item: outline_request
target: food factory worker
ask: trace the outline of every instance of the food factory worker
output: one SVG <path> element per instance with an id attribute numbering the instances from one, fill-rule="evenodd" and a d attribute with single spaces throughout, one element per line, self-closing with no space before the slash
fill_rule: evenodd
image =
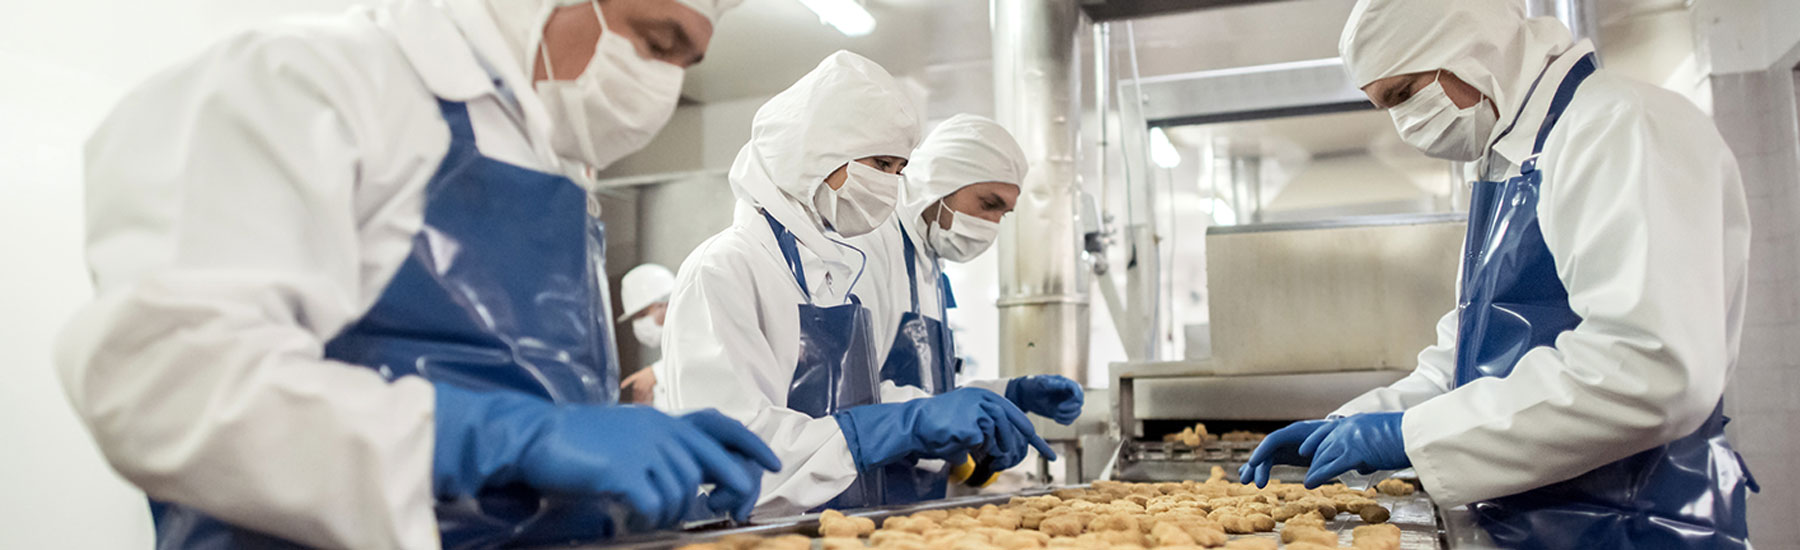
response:
<path id="1" fill-rule="evenodd" d="M 759 487 L 751 468 L 779 468 L 769 450 L 740 425 L 712 411 L 674 418 L 645 407 L 619 407 L 605 284 L 594 261 L 604 238 L 587 193 L 565 174 L 600 168 L 643 145 L 671 115 L 687 65 L 700 59 L 726 2 L 715 0 L 404 0 L 238 35 L 141 84 L 105 121 L 87 146 L 88 258 L 98 293 L 59 338 L 59 365 L 68 396 L 113 467 L 151 497 L 159 548 L 467 548 L 538 544 L 607 536 L 613 525 L 669 526 L 694 504 L 701 484 L 716 484 L 707 505 L 745 515 Z"/>
<path id="2" fill-rule="evenodd" d="M 750 136 L 728 173 L 737 202 L 733 224 L 699 245 L 680 268 L 668 313 L 658 407 L 667 410 L 712 406 L 747 425 L 773 447 L 786 468 L 765 477 L 757 515 L 795 514 L 827 504 L 840 508 L 882 503 L 881 466 L 921 458 L 945 459 L 984 449 L 998 461 L 1022 459 L 1027 441 L 1044 447 L 1022 412 L 1001 396 L 987 390 L 971 389 L 900 403 L 879 403 L 902 389 L 879 382 L 867 310 L 854 293 L 864 275 L 865 252 L 843 242 L 890 221 L 901 187 L 899 174 L 919 137 L 919 114 L 899 82 L 873 61 L 838 51 L 757 110 Z"/>
<path id="3" fill-rule="evenodd" d="M 653 349 L 660 348 L 668 301 L 674 282 L 674 275 L 668 268 L 655 264 L 642 264 L 628 271 L 622 279 L 620 294 L 624 313 L 619 318 L 620 322 L 629 323 L 634 336 L 642 346 Z M 651 404 L 655 383 L 655 371 L 661 361 L 645 366 L 623 380 L 621 387 L 621 399 L 630 403 Z"/>
<path id="4" fill-rule="evenodd" d="M 1677 94 L 1599 69 L 1590 43 L 1574 43 L 1561 23 L 1549 18 L 1526 19 L 1519 0 L 1360 0 L 1353 9 L 1339 49 L 1356 84 L 1393 117 L 1402 139 L 1436 158 L 1477 163 L 1457 310 L 1442 318 L 1436 344 L 1420 353 L 1420 365 L 1409 377 L 1353 400 L 1324 421 L 1305 422 L 1272 434 L 1254 454 L 1248 477 L 1265 483 L 1270 462 L 1311 462 L 1306 481 L 1313 486 L 1345 472 L 1411 467 L 1441 506 L 1468 505 L 1497 542 L 1513 548 L 1746 548 L 1745 489 L 1756 487 L 1724 439 L 1721 397 L 1736 359 L 1746 290 L 1746 260 L 1750 231 L 1738 167 L 1708 116 Z"/>
<path id="5" fill-rule="evenodd" d="M 1028 166 L 1023 151 L 1009 132 L 989 118 L 961 113 L 939 124 L 915 151 L 904 177 L 904 193 L 895 218 L 869 234 L 849 239 L 850 244 L 870 252 L 869 272 L 859 291 L 871 308 L 878 357 L 884 357 L 879 377 L 919 396 L 949 392 L 956 385 L 957 363 L 952 335 L 945 322 L 947 309 L 955 305 L 940 259 L 966 263 L 989 249 L 998 236 L 1000 219 L 1013 210 Z M 1083 395 L 1079 384 L 1062 376 L 1048 375 L 972 382 L 968 385 L 999 392 L 1023 410 L 1069 425 L 1080 413 Z M 889 503 L 942 498 L 946 477 L 941 468 L 918 468 L 911 464 L 891 464 L 884 468 Z"/>

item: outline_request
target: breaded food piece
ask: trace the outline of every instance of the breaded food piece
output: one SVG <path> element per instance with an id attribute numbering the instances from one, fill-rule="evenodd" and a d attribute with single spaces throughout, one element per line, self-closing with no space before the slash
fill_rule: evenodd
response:
<path id="1" fill-rule="evenodd" d="M 791 534 L 764 539 L 754 546 L 752 550 L 811 550 L 812 542 L 810 538 L 801 535 Z"/>
<path id="2" fill-rule="evenodd" d="M 1337 550 L 1338 547 L 1334 544 L 1326 545 L 1303 541 L 1291 544 L 1284 547 L 1288 550 Z"/>
<path id="3" fill-rule="evenodd" d="M 1353 538 L 1378 537 L 1384 537 L 1399 538 L 1401 535 L 1401 530 L 1398 526 L 1391 524 L 1383 524 L 1379 525 L 1372 525 L 1358 526 L 1352 529 Z"/>
<path id="4" fill-rule="evenodd" d="M 1372 524 L 1382 524 L 1387 522 L 1391 516 L 1390 511 L 1386 508 L 1379 505 L 1363 506 L 1358 514 L 1365 523 Z"/>
<path id="5" fill-rule="evenodd" d="M 1278 544 L 1272 539 L 1250 538 L 1248 539 L 1239 539 L 1230 541 L 1222 547 L 1226 550 L 1278 550 Z"/>
<path id="6" fill-rule="evenodd" d="M 1210 469 L 1209 474 L 1208 483 L 1219 481 L 1224 481 L 1228 478 L 1226 472 L 1222 466 L 1218 465 L 1213 465 Z"/>
<path id="7" fill-rule="evenodd" d="M 940 523 L 942 527 L 956 529 L 971 529 L 982 525 L 981 521 L 973 517 L 962 515 L 954 515 Z"/>
<path id="8" fill-rule="evenodd" d="M 1107 530 L 1109 531 L 1092 532 L 1086 533 L 1077 538 L 1102 541 L 1104 547 L 1108 547 L 1120 545 L 1141 545 L 1144 541 L 1143 535 L 1135 530 L 1128 531 L 1120 530 Z"/>
<path id="9" fill-rule="evenodd" d="M 821 550 L 859 550 L 866 547 L 862 539 L 853 537 L 826 537 L 821 540 Z"/>
<path id="10" fill-rule="evenodd" d="M 1089 520 L 1084 520 L 1081 514 L 1068 514 L 1064 515 L 1053 516 L 1043 519 L 1039 526 L 1039 531 L 1054 536 L 1062 536 L 1075 537 L 1084 533 Z"/>
<path id="11" fill-rule="evenodd" d="M 1382 494 L 1393 496 L 1405 496 L 1413 494 L 1416 490 L 1411 484 L 1403 480 L 1390 478 L 1377 483 L 1375 488 Z"/>
<path id="12" fill-rule="evenodd" d="M 1259 532 L 1273 532 L 1277 524 L 1272 517 L 1268 515 L 1259 513 L 1253 513 L 1245 516 L 1245 519 L 1250 522 L 1254 531 Z"/>
<path id="13" fill-rule="evenodd" d="M 1250 534 L 1256 532 L 1256 527 L 1254 521 L 1244 516 L 1230 515 L 1226 515 L 1218 518 L 1215 518 L 1224 529 L 1225 532 L 1232 534 Z"/>
<path id="14" fill-rule="evenodd" d="M 748 550 L 758 545 L 764 539 L 760 536 L 747 534 L 733 534 L 724 536 L 713 543 L 720 547 L 729 550 Z"/>
<path id="15" fill-rule="evenodd" d="M 924 542 L 925 539 L 920 534 L 904 531 L 892 530 L 884 528 L 870 535 L 869 540 L 870 544 L 874 546 L 884 546 L 898 541 L 913 540 Z"/>
<path id="16" fill-rule="evenodd" d="M 882 525 L 883 530 L 908 532 L 916 534 L 921 534 L 927 531 L 939 528 L 938 524 L 930 519 L 915 515 L 910 517 L 904 516 L 892 516 L 885 519 Z"/>
<path id="17" fill-rule="evenodd" d="M 1175 523 L 1160 523 L 1151 530 L 1150 537 L 1151 541 L 1160 546 L 1183 545 L 1192 545 L 1196 543 L 1193 537 Z"/>
<path id="18" fill-rule="evenodd" d="M 1020 523 L 1019 527 L 1025 529 L 1037 529 L 1042 521 L 1047 516 L 1044 511 L 1027 508 L 1020 511 Z"/>
<path id="19" fill-rule="evenodd" d="M 1135 516 L 1124 514 L 1106 514 L 1097 517 L 1087 525 L 1088 532 L 1113 531 L 1128 531 L 1134 533 L 1141 533 L 1141 528 Z"/>
<path id="20" fill-rule="evenodd" d="M 1287 526 L 1280 532 L 1280 540 L 1284 543 L 1292 543 L 1300 541 L 1307 541 L 1334 546 L 1338 543 L 1339 538 L 1336 533 L 1319 528 L 1303 525 L 1301 526 Z"/>
<path id="21" fill-rule="evenodd" d="M 1289 519 L 1285 524 L 1290 527 L 1303 525 L 1317 527 L 1323 529 L 1325 522 L 1323 516 L 1316 511 L 1309 511 L 1305 513 Z"/>
<path id="22" fill-rule="evenodd" d="M 925 510 L 911 514 L 911 517 L 928 519 L 936 523 L 941 522 L 949 517 L 950 513 L 948 510 L 936 509 L 932 510 Z"/>
<path id="23" fill-rule="evenodd" d="M 1294 517 L 1311 511 L 1311 509 L 1299 503 L 1287 503 L 1273 509 L 1270 514 L 1273 519 L 1280 522 L 1285 522 Z"/>
<path id="24" fill-rule="evenodd" d="M 1018 512 L 1007 510 L 994 510 L 989 512 L 984 512 L 976 519 L 981 525 L 1008 530 L 1015 530 L 1019 528 L 1022 522 L 1022 515 Z"/>

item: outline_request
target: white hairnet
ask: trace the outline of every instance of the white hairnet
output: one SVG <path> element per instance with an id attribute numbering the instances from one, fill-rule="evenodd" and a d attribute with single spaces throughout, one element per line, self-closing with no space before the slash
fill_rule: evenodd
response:
<path id="1" fill-rule="evenodd" d="M 623 276 L 620 287 L 621 304 L 624 313 L 619 317 L 620 322 L 629 319 L 653 304 L 668 301 L 674 285 L 674 274 L 667 268 L 660 265 L 647 263 L 634 267 Z"/>
<path id="2" fill-rule="evenodd" d="M 1552 18 L 1526 18 L 1522 0 L 1359 0 L 1352 10 L 1339 44 L 1340 54 L 1357 88 L 1391 76 L 1446 69 L 1493 100 L 1500 113 L 1499 128 L 1509 126 L 1532 82 L 1551 60 L 1574 45 L 1566 26 Z"/>
<path id="3" fill-rule="evenodd" d="M 1011 134 L 993 120 L 972 114 L 958 114 L 945 121 L 932 131 L 915 151 L 905 171 L 906 188 L 904 213 L 916 214 L 935 201 L 971 184 L 987 182 L 1008 183 L 1017 186 L 1023 182 L 1028 166 L 1023 150 Z"/>
<path id="4" fill-rule="evenodd" d="M 827 175 L 854 159 L 876 156 L 909 157 L 918 140 L 920 121 L 916 107 L 900 83 L 878 64 L 854 53 L 839 51 L 825 58 L 818 66 L 760 107 L 753 118 L 750 141 L 743 146 L 730 169 L 729 180 L 734 193 L 740 200 L 768 211 L 814 251 L 834 250 L 824 239 L 819 221 L 804 209 Z"/>

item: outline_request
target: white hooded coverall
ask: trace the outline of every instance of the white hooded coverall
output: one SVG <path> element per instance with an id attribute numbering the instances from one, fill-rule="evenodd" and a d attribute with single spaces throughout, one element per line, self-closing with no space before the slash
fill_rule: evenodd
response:
<path id="1" fill-rule="evenodd" d="M 919 112 L 900 84 L 876 63 L 851 53 L 840 51 L 761 107 L 753 120 L 751 140 L 741 150 L 730 171 L 730 184 L 738 201 L 732 225 L 701 244 L 680 267 L 665 322 L 663 372 L 659 372 L 658 409 L 677 410 L 711 407 L 743 423 L 773 448 L 785 469 L 764 476 L 757 515 L 796 514 L 830 501 L 856 481 L 858 471 L 836 418 L 816 418 L 785 406 L 799 353 L 799 303 L 835 306 L 846 303 L 864 269 L 864 255 L 825 227 L 810 206 L 826 176 L 855 159 L 877 156 L 909 157 L 919 138 Z M 772 230 L 758 209 L 766 211 L 794 234 L 812 295 L 804 294 L 785 263 Z M 882 386 L 882 401 L 900 400 L 907 392 L 889 384 Z"/>

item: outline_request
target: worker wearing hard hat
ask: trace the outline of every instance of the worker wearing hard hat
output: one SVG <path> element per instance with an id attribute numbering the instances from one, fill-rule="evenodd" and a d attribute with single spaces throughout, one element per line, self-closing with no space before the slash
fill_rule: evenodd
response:
<path id="1" fill-rule="evenodd" d="M 879 379 L 912 391 L 911 397 L 943 394 L 957 387 L 958 361 L 946 314 L 955 301 L 941 261 L 968 262 L 988 250 L 998 237 L 1000 220 L 1014 209 L 1028 167 L 1024 153 L 1011 134 L 992 119 L 963 113 L 941 122 L 914 152 L 904 178 L 906 184 L 894 219 L 866 235 L 850 238 L 848 243 L 870 253 L 869 272 L 857 293 L 871 309 L 878 356 L 883 358 Z M 1079 415 L 1084 397 L 1079 384 L 1063 376 L 1047 375 L 970 382 L 966 385 L 994 390 L 1025 411 L 1068 425 Z M 932 464 L 922 468 L 908 462 L 885 466 L 886 500 L 891 504 L 944 497 L 947 470 Z"/>
<path id="2" fill-rule="evenodd" d="M 620 295 L 624 313 L 617 319 L 623 323 L 629 323 L 636 340 L 644 347 L 654 350 L 660 349 L 668 302 L 674 283 L 674 274 L 665 267 L 655 264 L 642 264 L 628 271 L 622 279 Z M 625 377 L 621 385 L 621 400 L 628 403 L 651 404 L 656 385 L 656 370 L 662 365 L 660 361 L 640 367 L 637 372 Z"/>
<path id="3" fill-rule="evenodd" d="M 863 287 L 866 252 L 843 241 L 889 222 L 902 186 L 899 175 L 919 138 L 918 110 L 898 81 L 878 65 L 853 53 L 838 52 L 759 108 L 753 119 L 751 140 L 740 150 L 728 177 L 738 203 L 732 225 L 701 244 L 680 267 L 669 308 L 660 383 L 668 389 L 658 408 L 715 407 L 747 425 L 773 447 L 786 468 L 765 478 L 756 513 L 775 515 L 803 512 L 824 505 L 847 508 L 883 502 L 881 470 L 886 465 L 924 458 L 964 457 L 975 448 L 1016 464 L 1028 443 L 1048 449 L 1018 408 L 994 392 L 972 388 L 902 403 L 886 403 L 899 388 L 879 381 L 868 312 L 854 293 Z"/>
<path id="4" fill-rule="evenodd" d="M 1339 47 L 1349 72 L 1375 105 L 1390 112 L 1403 140 L 1434 157 L 1477 163 L 1458 307 L 1439 323 L 1437 344 L 1423 351 L 1411 377 L 1360 396 L 1323 421 L 1302 422 L 1269 435 L 1242 473 L 1245 480 L 1266 483 L 1272 463 L 1311 464 L 1306 483 L 1317 485 L 1346 472 L 1411 467 L 1440 506 L 1467 505 L 1496 541 L 1507 548 L 1748 548 L 1744 499 L 1755 484 L 1723 435 L 1722 395 L 1736 359 L 1744 305 L 1749 234 L 1746 202 L 1735 160 L 1707 115 L 1677 94 L 1601 70 L 1590 43 L 1577 41 L 1553 18 L 1526 19 L 1519 0 L 1360 0 L 1354 8 Z"/>
<path id="5" fill-rule="evenodd" d="M 605 239 L 581 177 L 643 146 L 671 116 L 686 68 L 704 54 L 717 18 L 734 0 L 578 0 L 407 0 L 242 34 L 144 83 L 121 102 L 87 145 L 88 252 L 98 296 L 76 315 L 59 341 L 59 366 L 70 399 L 114 468 L 151 497 L 159 548 L 477 548 L 558 543 L 610 535 L 615 525 L 669 526 L 691 509 L 701 484 L 714 484 L 708 506 L 743 517 L 759 490 L 756 470 L 780 465 L 754 434 L 714 411 L 674 417 L 643 407 L 616 407 L 617 375 L 603 273 L 590 255 Z"/>

